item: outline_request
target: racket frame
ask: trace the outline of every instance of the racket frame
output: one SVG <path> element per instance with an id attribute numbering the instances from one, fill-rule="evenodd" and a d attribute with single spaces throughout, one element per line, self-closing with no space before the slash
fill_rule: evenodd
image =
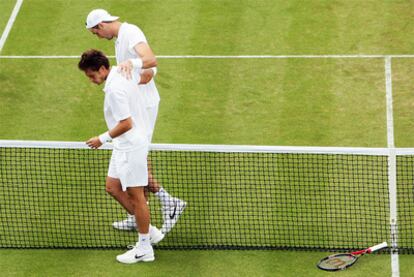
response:
<path id="1" fill-rule="evenodd" d="M 388 246 L 386 242 L 383 242 L 383 243 L 375 245 L 365 249 L 356 251 L 350 253 L 346 253 L 334 254 L 326 257 L 320 260 L 317 265 L 318 268 L 327 271 L 338 271 L 343 270 L 355 264 L 359 257 L 367 253 L 371 253 L 386 247 Z M 336 268 L 325 268 L 320 265 L 325 261 L 330 260 L 331 260 L 337 257 L 342 257 L 344 256 L 350 257 L 352 258 L 352 262 L 348 263 L 344 262 L 344 265 L 340 265 Z"/>

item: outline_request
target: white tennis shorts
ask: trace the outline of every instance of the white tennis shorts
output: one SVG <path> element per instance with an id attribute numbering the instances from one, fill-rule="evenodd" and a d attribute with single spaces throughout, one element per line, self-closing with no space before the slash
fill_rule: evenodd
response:
<path id="1" fill-rule="evenodd" d="M 146 107 L 147 115 L 148 113 L 149 122 L 150 126 L 149 126 L 148 141 L 151 142 L 152 140 L 152 138 L 155 127 L 158 111 L 158 105 L 154 106 L 148 107 Z"/>
<path id="2" fill-rule="evenodd" d="M 121 152 L 114 149 L 111 158 L 108 171 L 108 176 L 112 178 L 119 179 L 121 183 L 122 189 L 124 192 L 129 187 L 139 187 L 148 185 L 148 174 L 147 163 L 148 147 L 146 146 L 138 149 L 127 152 Z"/>

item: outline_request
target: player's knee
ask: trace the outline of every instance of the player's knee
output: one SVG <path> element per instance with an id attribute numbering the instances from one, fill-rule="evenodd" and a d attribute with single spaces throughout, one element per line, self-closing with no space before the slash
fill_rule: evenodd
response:
<path id="1" fill-rule="evenodd" d="M 107 184 L 105 190 L 106 188 L 106 191 L 109 195 L 114 196 L 116 196 L 119 192 L 119 190 L 110 185 Z"/>
<path id="2" fill-rule="evenodd" d="M 152 193 L 156 193 L 158 191 L 155 186 L 148 186 L 148 191 Z"/>
<path id="3" fill-rule="evenodd" d="M 149 179 L 148 185 L 147 187 L 148 191 L 153 192 L 151 193 L 155 193 L 159 191 L 160 189 L 160 185 L 152 179 Z"/>

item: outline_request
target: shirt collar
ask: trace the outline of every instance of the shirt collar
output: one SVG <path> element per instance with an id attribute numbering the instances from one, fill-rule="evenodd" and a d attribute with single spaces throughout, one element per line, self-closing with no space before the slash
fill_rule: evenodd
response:
<path id="1" fill-rule="evenodd" d="M 113 79 L 113 78 L 117 71 L 117 66 L 112 66 L 105 82 L 105 85 L 103 89 L 104 93 L 105 91 L 106 93 L 109 86 Z"/>
<path id="2" fill-rule="evenodd" d="M 126 26 L 127 22 L 123 22 L 120 26 L 119 31 L 118 29 L 118 34 L 115 41 L 115 45 L 117 45 L 119 43 L 120 37 L 121 36 L 123 27 Z"/>

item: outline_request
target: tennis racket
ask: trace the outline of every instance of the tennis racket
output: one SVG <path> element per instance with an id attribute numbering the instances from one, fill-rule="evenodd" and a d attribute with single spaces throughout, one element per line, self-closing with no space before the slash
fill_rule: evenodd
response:
<path id="1" fill-rule="evenodd" d="M 361 250 L 349 253 L 343 253 L 331 255 L 324 258 L 319 261 L 317 265 L 318 268 L 323 270 L 330 271 L 336 271 L 343 270 L 353 265 L 357 261 L 359 257 L 367 253 L 368 254 L 381 249 L 387 247 L 387 243 L 383 241 L 383 243 Z"/>

